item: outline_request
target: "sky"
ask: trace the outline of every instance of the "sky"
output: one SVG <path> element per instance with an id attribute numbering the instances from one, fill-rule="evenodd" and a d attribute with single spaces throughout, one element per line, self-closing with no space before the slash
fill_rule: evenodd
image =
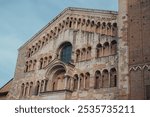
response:
<path id="1" fill-rule="evenodd" d="M 47 24 L 56 16 L 67 7 L 75 7 L 88 8 L 106 10 L 111 10 L 118 11 L 118 0 L 0 0 L 0 87 L 1 87 L 11 79 L 15 76 L 14 75 L 16 64 L 18 53 L 18 48 L 20 47 L 36 33 Z"/>

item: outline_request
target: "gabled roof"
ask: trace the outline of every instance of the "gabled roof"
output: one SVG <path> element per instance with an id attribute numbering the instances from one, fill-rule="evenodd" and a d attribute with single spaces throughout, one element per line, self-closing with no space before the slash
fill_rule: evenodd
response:
<path id="1" fill-rule="evenodd" d="M 5 85 L 0 88 L 0 97 L 1 95 L 2 94 L 7 94 L 10 89 L 13 79 L 12 79 L 5 84 Z"/>
<path id="2" fill-rule="evenodd" d="M 52 20 L 45 26 L 32 37 L 23 45 L 19 48 L 19 50 L 27 44 L 29 43 L 35 38 L 42 32 L 57 20 L 63 15 L 69 11 L 78 11 L 76 12 L 80 11 L 78 12 L 82 11 L 86 12 L 99 13 L 108 14 L 112 14 L 116 15 L 119 13 L 117 11 L 113 11 L 105 10 L 94 9 L 80 8 L 73 7 L 69 7 L 65 9 Z"/>

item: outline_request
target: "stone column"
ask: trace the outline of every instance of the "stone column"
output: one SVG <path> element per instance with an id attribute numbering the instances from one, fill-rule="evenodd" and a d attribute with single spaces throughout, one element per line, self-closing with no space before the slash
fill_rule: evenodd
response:
<path id="1" fill-rule="evenodd" d="M 70 90 L 73 91 L 74 84 L 74 80 L 75 79 L 71 78 L 71 86 Z"/>
<path id="2" fill-rule="evenodd" d="M 109 88 L 111 83 L 110 77 L 111 79 L 110 73 L 109 71 Z"/>
<path id="3" fill-rule="evenodd" d="M 83 82 L 84 84 L 83 89 L 85 89 L 86 83 L 86 79 L 85 81 L 86 77 L 84 75 L 84 79 L 83 77 L 84 81 Z"/>
<path id="4" fill-rule="evenodd" d="M 37 96 L 38 95 L 39 95 L 41 88 L 41 82 L 39 82 L 39 87 Z"/>
<path id="5" fill-rule="evenodd" d="M 78 85 L 77 90 L 81 89 L 80 88 L 80 77 L 78 77 Z"/>
<path id="6" fill-rule="evenodd" d="M 49 80 L 45 79 L 44 91 L 47 91 L 47 85 L 48 81 Z"/>
<path id="7" fill-rule="evenodd" d="M 65 89 L 67 89 L 68 77 L 66 74 L 64 81 L 65 79 L 64 88 Z"/>
<path id="8" fill-rule="evenodd" d="M 23 93 L 22 97 L 24 97 L 26 92 L 26 85 L 24 85 Z"/>

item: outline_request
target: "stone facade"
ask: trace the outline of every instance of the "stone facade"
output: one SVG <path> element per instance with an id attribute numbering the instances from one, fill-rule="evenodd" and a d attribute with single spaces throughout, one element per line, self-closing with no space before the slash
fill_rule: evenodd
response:
<path id="1" fill-rule="evenodd" d="M 118 53 L 118 42 L 117 29 L 118 31 L 117 22 L 117 12 L 86 9 L 72 8 L 67 8 L 52 21 L 39 32 L 30 40 L 22 46 L 19 50 L 19 52 L 16 69 L 15 76 L 8 98 L 11 99 L 117 99 L 118 91 L 117 87 L 118 83 Z"/>
<path id="2" fill-rule="evenodd" d="M 149 52 L 150 48 L 149 40 L 150 34 L 150 1 L 148 0 L 126 0 L 119 0 L 119 12 L 89 9 L 75 8 L 67 8 L 55 18 L 20 48 L 16 68 L 15 75 L 7 99 L 59 99 L 131 99 L 150 99 L 150 68 L 149 64 L 150 56 Z"/>

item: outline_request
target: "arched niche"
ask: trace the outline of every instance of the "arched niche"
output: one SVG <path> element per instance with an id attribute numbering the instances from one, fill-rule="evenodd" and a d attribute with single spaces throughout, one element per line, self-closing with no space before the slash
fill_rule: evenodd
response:
<path id="1" fill-rule="evenodd" d="M 64 64 L 60 63 L 55 63 L 55 64 L 51 66 L 48 70 L 46 74 L 46 78 L 48 79 L 47 89 L 48 91 L 52 91 L 63 90 L 65 86 L 65 79 L 64 79 L 66 72 L 66 68 Z"/>

